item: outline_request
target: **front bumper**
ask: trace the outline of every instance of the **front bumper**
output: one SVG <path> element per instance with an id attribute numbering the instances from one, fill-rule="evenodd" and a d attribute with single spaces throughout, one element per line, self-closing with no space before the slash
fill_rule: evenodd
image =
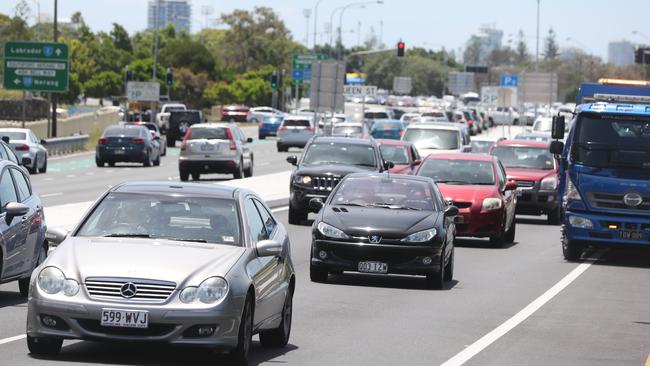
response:
<path id="1" fill-rule="evenodd" d="M 432 246 L 397 245 L 389 244 L 375 244 L 344 242 L 317 239 L 313 241 L 312 246 L 311 265 L 331 271 L 349 271 L 358 272 L 359 262 L 368 261 L 387 263 L 387 274 L 427 275 L 440 272 L 440 262 L 441 248 Z M 431 263 L 427 264 L 422 263 L 425 257 L 431 258 Z M 322 259 L 319 255 L 321 251 L 327 252 L 327 257 Z"/>
<path id="2" fill-rule="evenodd" d="M 505 224 L 504 219 L 503 209 L 500 209 L 492 211 L 479 211 L 473 212 L 469 210 L 471 209 L 460 209 L 455 221 L 456 231 L 456 236 L 463 237 L 487 237 L 499 235 L 502 229 Z"/>
<path id="3" fill-rule="evenodd" d="M 564 229 L 567 239 L 606 245 L 637 245 L 650 246 L 650 218 L 645 217 L 625 216 L 616 216 L 577 211 L 567 211 L 564 218 Z M 571 216 L 587 219 L 592 223 L 592 228 L 582 228 L 571 226 L 570 221 Z M 639 233 L 640 238 L 623 238 L 620 236 L 622 231 Z"/>
<path id="4" fill-rule="evenodd" d="M 34 337 L 57 337 L 67 339 L 140 342 L 160 342 L 174 344 L 195 345 L 227 350 L 236 347 L 241 316 L 245 297 L 228 297 L 223 302 L 212 308 L 193 309 L 185 308 L 180 304 L 137 304 L 122 302 L 89 300 L 82 291 L 71 299 L 50 298 L 38 293 L 39 291 L 33 283 L 28 303 L 27 326 L 27 335 Z M 100 326 L 101 313 L 104 308 L 127 310 L 146 310 L 149 314 L 149 325 L 146 329 L 111 327 Z M 192 330 L 201 325 L 211 325 L 216 328 L 212 336 L 199 336 Z M 41 319 L 46 315 L 57 317 L 57 327 L 46 326 Z"/>
<path id="5" fill-rule="evenodd" d="M 516 213 L 526 215 L 538 215 L 547 214 L 557 209 L 558 208 L 557 191 L 543 191 L 535 189 L 522 189 L 518 198 L 517 197 Z"/>
<path id="6" fill-rule="evenodd" d="M 294 208 L 307 210 L 309 202 L 312 198 L 319 198 L 323 200 L 323 202 L 327 200 L 331 191 L 326 191 L 316 190 L 308 188 L 292 183 L 290 191 L 290 206 Z"/>
<path id="7" fill-rule="evenodd" d="M 225 173 L 229 174 L 235 172 L 240 161 L 232 157 L 228 157 L 206 160 L 199 157 L 195 158 L 183 157 L 179 157 L 179 170 L 183 170 L 191 172 L 208 173 Z"/>

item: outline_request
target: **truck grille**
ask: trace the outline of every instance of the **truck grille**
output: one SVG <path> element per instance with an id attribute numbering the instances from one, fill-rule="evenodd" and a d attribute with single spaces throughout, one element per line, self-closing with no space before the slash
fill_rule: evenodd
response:
<path id="1" fill-rule="evenodd" d="M 643 201 L 640 205 L 635 207 L 631 207 L 625 204 L 623 198 L 625 194 L 620 194 L 600 193 L 590 192 L 587 196 L 591 205 L 595 208 L 606 209 L 614 209 L 634 211 L 650 211 L 650 197 L 644 196 Z"/>
<path id="2" fill-rule="evenodd" d="M 176 284 L 172 282 L 154 280 L 123 278 L 88 277 L 84 283 L 90 297 L 100 299 L 125 300 L 132 300 L 146 302 L 163 302 L 169 298 L 176 288 Z M 122 286 L 131 283 L 135 285 L 136 290 L 134 296 L 130 297 L 122 295 Z"/>
<path id="3" fill-rule="evenodd" d="M 517 183 L 518 188 L 530 188 L 534 187 L 535 183 L 534 181 L 520 180 L 515 180 L 513 181 Z"/>
<path id="4" fill-rule="evenodd" d="M 332 191 L 340 181 L 340 178 L 336 177 L 314 177 L 313 180 L 313 189 L 323 191 Z"/>

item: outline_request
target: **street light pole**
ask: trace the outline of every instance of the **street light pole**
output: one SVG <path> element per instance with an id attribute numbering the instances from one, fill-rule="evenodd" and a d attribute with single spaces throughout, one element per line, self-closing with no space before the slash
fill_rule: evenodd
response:
<path id="1" fill-rule="evenodd" d="M 303 15 L 305 16 L 306 20 L 306 27 L 305 42 L 305 46 L 308 50 L 309 46 L 309 27 L 310 23 L 309 20 L 311 16 L 311 9 L 305 8 L 307 9 L 303 9 Z"/>
<path id="2" fill-rule="evenodd" d="M 537 72 L 539 68 L 539 51 L 540 31 L 540 0 L 537 0 L 537 16 L 536 45 L 536 55 L 535 68 Z"/>
<path id="3" fill-rule="evenodd" d="M 343 46 L 342 41 L 342 24 L 343 16 L 346 10 L 352 7 L 359 6 L 357 7 L 365 8 L 365 5 L 374 4 L 383 4 L 383 0 L 378 0 L 374 1 L 362 2 L 352 3 L 347 5 L 342 8 L 339 16 L 338 39 L 338 55 L 337 59 L 342 60 L 342 50 Z"/>
<path id="4" fill-rule="evenodd" d="M 51 129 L 52 137 L 57 137 L 57 99 L 55 93 L 51 93 L 52 105 L 52 112 L 51 110 L 52 116 L 52 125 Z M 56 43 L 58 39 L 58 0 L 54 0 L 54 8 L 53 31 L 53 41 Z"/>
<path id="5" fill-rule="evenodd" d="M 317 36 L 318 30 L 317 32 L 318 18 L 318 8 L 322 0 L 317 0 L 317 1 L 314 7 L 314 25 L 313 42 L 313 46 L 315 50 L 317 43 Z"/>

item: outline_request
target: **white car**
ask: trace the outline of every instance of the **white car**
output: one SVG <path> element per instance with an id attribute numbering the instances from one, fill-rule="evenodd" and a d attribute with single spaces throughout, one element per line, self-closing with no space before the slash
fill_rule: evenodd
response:
<path id="1" fill-rule="evenodd" d="M 400 117 L 400 121 L 404 124 L 407 125 L 414 122 L 417 122 L 421 116 L 419 113 L 405 113 Z"/>
<path id="2" fill-rule="evenodd" d="M 516 108 L 512 107 L 498 107 L 490 112 L 489 113 L 489 117 L 493 119 L 494 124 L 499 125 L 517 125 L 520 119 L 520 115 Z"/>
<path id="3" fill-rule="evenodd" d="M 157 114 L 156 118 L 156 122 L 160 130 L 165 134 L 169 126 L 169 119 L 172 111 L 186 111 L 187 107 L 183 104 L 177 103 L 167 103 L 162 106 L 160 113 Z"/>
<path id="4" fill-rule="evenodd" d="M 278 116 L 283 114 L 283 112 L 274 108 L 270 107 L 255 107 L 249 109 L 247 116 L 247 122 L 258 123 L 263 120 L 265 116 L 272 115 L 276 115 Z"/>
<path id="5" fill-rule="evenodd" d="M 20 165 L 25 166 L 31 174 L 44 173 L 47 171 L 48 152 L 45 146 L 46 144 L 45 140 L 39 140 L 32 130 L 20 128 L 0 128 L 0 135 L 11 148 L 17 156 Z"/>
<path id="6" fill-rule="evenodd" d="M 467 152 L 471 151 L 468 138 L 462 131 L 462 127 L 455 124 L 445 123 L 416 123 L 408 126 L 402 136 L 401 140 L 413 143 L 421 156 L 425 157 L 430 154 L 452 153 Z"/>

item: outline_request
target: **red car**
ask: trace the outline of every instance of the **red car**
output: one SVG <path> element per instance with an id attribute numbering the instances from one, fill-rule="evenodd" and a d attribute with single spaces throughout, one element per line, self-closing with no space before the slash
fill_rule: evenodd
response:
<path id="1" fill-rule="evenodd" d="M 386 161 L 392 161 L 395 167 L 389 169 L 389 173 L 398 174 L 402 174 L 413 175 L 421 162 L 421 158 L 414 145 L 411 142 L 389 139 L 377 139 L 383 159 Z"/>
<path id="2" fill-rule="evenodd" d="M 488 237 L 492 245 L 501 247 L 514 241 L 516 228 L 515 217 L 515 212 L 517 200 L 516 183 L 507 181 L 505 170 L 497 157 L 481 154 L 456 153 L 458 154 L 431 154 L 422 163 L 415 175 L 430 177 L 435 181 L 445 200 L 450 202 L 459 209 L 459 214 L 456 218 L 456 235 L 468 237 Z"/>
<path id="3" fill-rule="evenodd" d="M 246 106 L 242 105 L 225 105 L 221 107 L 220 111 L 221 117 L 221 121 L 234 122 L 246 122 L 247 118 L 250 108 Z"/>
<path id="4" fill-rule="evenodd" d="M 558 200 L 558 164 L 549 151 L 549 143 L 543 142 L 520 140 L 503 140 L 498 142 L 490 149 L 490 154 L 498 157 L 504 166 L 509 180 L 516 182 L 520 193 L 517 203 L 517 213 L 527 215 L 548 215 L 548 223 L 554 225 L 560 224 L 560 206 Z"/>

